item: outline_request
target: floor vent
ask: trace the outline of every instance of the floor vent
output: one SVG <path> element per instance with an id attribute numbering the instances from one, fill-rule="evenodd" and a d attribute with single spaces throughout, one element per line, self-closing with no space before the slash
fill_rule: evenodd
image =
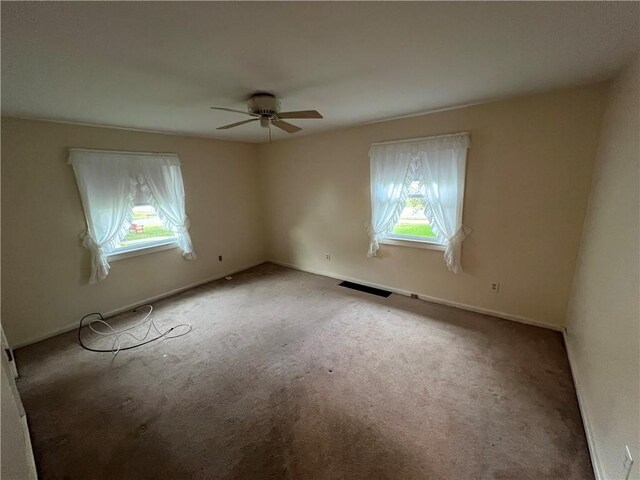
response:
<path id="1" fill-rule="evenodd" d="M 343 281 L 338 285 L 348 288 L 379 296 L 384 297 L 389 297 L 392 292 L 384 290 L 363 285 L 346 281 Z"/>

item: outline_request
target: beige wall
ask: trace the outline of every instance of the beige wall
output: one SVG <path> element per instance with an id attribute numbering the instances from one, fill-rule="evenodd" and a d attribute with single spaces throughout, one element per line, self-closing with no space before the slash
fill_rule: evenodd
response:
<path id="1" fill-rule="evenodd" d="M 639 224 L 640 136 L 640 56 L 613 85 L 610 103 L 605 118 L 601 146 L 599 150 L 568 316 L 568 346 L 587 427 L 596 448 L 596 460 L 601 479 L 621 479 L 625 444 L 629 445 L 636 461 L 630 479 L 640 479 L 640 308 L 639 304 L 640 248 Z"/>
<path id="2" fill-rule="evenodd" d="M 356 279 L 523 318 L 527 320 L 557 326 L 563 325 L 587 201 L 607 86 L 601 84 L 518 98 L 415 117 L 384 122 L 260 146 L 262 186 L 266 208 L 268 255 L 271 259 L 311 271 Z M 366 258 L 368 239 L 365 226 L 370 216 L 368 148 L 372 142 L 425 136 L 470 130 L 473 139 L 468 160 L 463 222 L 474 230 L 463 246 L 463 274 L 455 275 L 446 270 L 441 251 L 382 245 L 378 258 Z M 489 285 L 491 281 L 501 281 L 501 290 L 497 295 L 490 292 Z M 331 253 L 331 261 L 325 261 L 325 253 Z"/>
<path id="3" fill-rule="evenodd" d="M 607 85 L 600 84 L 358 127 L 259 146 L 113 129 L 11 119 L 2 119 L 3 322 L 10 341 L 19 345 L 69 326 L 89 311 L 112 311 L 270 258 L 311 271 L 353 278 L 555 326 L 563 325 L 588 192 Z M 89 255 L 77 239 L 85 224 L 72 170 L 66 163 L 67 147 L 75 147 L 176 152 L 181 156 L 193 239 L 199 258 L 194 263 L 183 260 L 176 249 L 114 262 L 106 282 L 87 286 Z M 464 220 L 474 230 L 463 246 L 463 275 L 448 273 L 439 251 L 383 245 L 378 258 L 366 259 L 367 238 L 365 226 L 370 215 L 368 149 L 371 142 L 452 132 L 470 130 L 473 144 L 469 152 Z M 498 296 L 489 292 L 489 282 L 502 282 Z"/>
<path id="4" fill-rule="evenodd" d="M 257 171 L 257 147 L 253 145 L 113 129 L 21 120 L 5 118 L 2 124 L 2 320 L 9 341 L 16 345 L 50 334 L 79 320 L 82 315 L 95 311 L 108 312 L 213 277 L 223 276 L 231 271 L 258 263 L 264 259 Z M 187 262 L 176 249 L 115 261 L 106 280 L 94 285 L 87 285 L 90 253 L 80 245 L 79 235 L 86 226 L 73 172 L 66 160 L 68 147 L 175 152 L 181 158 L 186 194 L 187 211 L 191 219 L 191 235 L 199 259 Z M 223 263 L 218 263 L 218 255 L 223 255 Z"/>

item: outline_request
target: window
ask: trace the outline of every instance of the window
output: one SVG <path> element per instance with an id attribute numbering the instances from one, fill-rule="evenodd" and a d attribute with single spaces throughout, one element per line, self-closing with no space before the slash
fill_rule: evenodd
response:
<path id="1" fill-rule="evenodd" d="M 420 139 L 373 144 L 369 152 L 371 173 L 371 218 L 369 230 L 370 237 L 368 257 L 376 256 L 381 243 L 398 243 L 414 246 L 422 246 L 435 243 L 445 250 L 445 262 L 448 268 L 455 273 L 461 272 L 460 258 L 461 254 L 461 243 L 471 230 L 462 224 L 462 215 L 467 151 L 469 144 L 469 134 L 462 133 Z"/>
<path id="2" fill-rule="evenodd" d="M 132 210 L 133 218 L 127 233 L 118 246 L 110 255 L 111 256 L 129 252 L 172 244 L 176 244 L 176 235 L 168 228 L 164 224 L 154 206 L 150 203 L 150 199 L 138 185 L 136 194 L 135 205 Z"/>
<path id="3" fill-rule="evenodd" d="M 179 158 L 174 154 L 166 154 L 78 149 L 70 149 L 69 162 L 73 167 L 85 215 L 87 230 L 81 235 L 83 245 L 92 252 L 90 283 L 95 283 L 107 277 L 110 267 L 108 260 L 112 255 L 175 243 L 181 249 L 185 259 L 196 259 L 189 232 L 190 223 L 185 210 L 185 197 Z"/>
<path id="4" fill-rule="evenodd" d="M 395 240 L 402 240 L 423 242 L 436 244 L 440 243 L 425 213 L 426 206 L 425 197 L 425 189 L 422 180 L 414 174 L 411 180 L 403 207 L 399 219 L 392 230 L 386 237 Z"/>

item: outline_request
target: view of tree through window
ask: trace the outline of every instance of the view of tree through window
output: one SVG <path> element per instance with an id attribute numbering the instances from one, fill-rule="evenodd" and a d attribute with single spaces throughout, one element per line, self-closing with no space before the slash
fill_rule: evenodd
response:
<path id="1" fill-rule="evenodd" d="M 120 247 L 126 247 L 138 243 L 154 241 L 168 240 L 174 238 L 173 232 L 164 226 L 155 209 L 151 204 L 144 204 L 142 205 L 136 205 L 133 209 L 133 221 L 127 234 L 123 241 L 121 242 Z"/>
<path id="2" fill-rule="evenodd" d="M 424 186 L 420 180 L 413 180 L 410 186 L 405 205 L 399 220 L 391 233 L 398 235 L 408 235 L 429 238 L 435 238 L 436 236 L 431 227 L 428 218 L 424 215 L 425 204 L 424 197 L 425 193 Z"/>

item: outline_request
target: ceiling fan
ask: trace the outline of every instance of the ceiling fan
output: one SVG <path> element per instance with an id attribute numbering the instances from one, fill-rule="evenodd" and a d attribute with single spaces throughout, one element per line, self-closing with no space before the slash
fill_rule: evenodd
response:
<path id="1" fill-rule="evenodd" d="M 248 123 L 259 121 L 261 127 L 268 128 L 272 125 L 288 133 L 294 133 L 303 129 L 282 119 L 320 119 L 324 117 L 316 110 L 312 110 L 285 112 L 280 112 L 280 102 L 274 95 L 266 93 L 258 93 L 251 96 L 247 103 L 247 111 L 238 110 L 222 107 L 209 107 L 212 109 L 239 113 L 250 116 L 254 118 L 219 127 L 216 129 L 220 130 L 233 128 Z"/>

